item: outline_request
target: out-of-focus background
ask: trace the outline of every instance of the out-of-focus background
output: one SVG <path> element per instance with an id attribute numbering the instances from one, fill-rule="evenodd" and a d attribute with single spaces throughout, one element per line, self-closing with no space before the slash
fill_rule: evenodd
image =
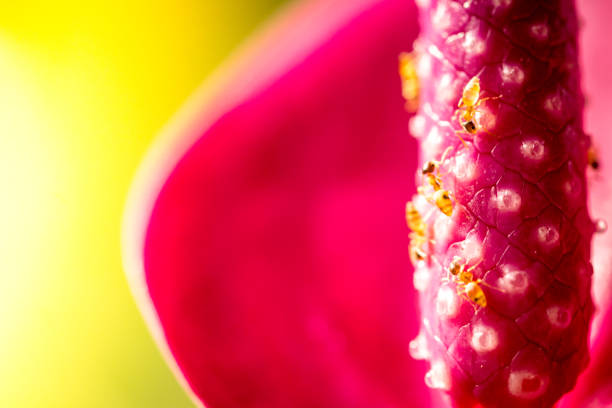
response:
<path id="1" fill-rule="evenodd" d="M 173 377 L 153 343 L 130 294 L 121 266 L 119 237 L 120 223 L 126 194 L 138 164 L 155 135 L 203 79 L 264 20 L 277 10 L 284 0 L 240 0 L 228 2 L 213 0 L 150 0 L 118 1 L 27 0 L 15 2 L 3 1 L 0 10 L 0 312 L 0 407 L 7 408 L 121 408 L 192 407 L 189 399 Z"/>

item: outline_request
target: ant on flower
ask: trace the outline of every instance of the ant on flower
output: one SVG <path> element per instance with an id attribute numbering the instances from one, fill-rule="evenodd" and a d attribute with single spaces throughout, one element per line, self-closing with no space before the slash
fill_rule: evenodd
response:
<path id="1" fill-rule="evenodd" d="M 419 212 L 412 201 L 406 203 L 406 218 L 407 224 L 411 231 L 410 236 L 409 252 L 411 261 L 416 265 L 420 261 L 426 260 L 427 254 L 425 250 L 423 250 L 423 245 L 428 243 L 427 232 L 427 226 Z"/>
<path id="2" fill-rule="evenodd" d="M 454 278 L 454 279 L 457 284 L 457 293 L 466 297 L 473 303 L 481 307 L 487 307 L 487 302 L 485 294 L 480 285 L 483 281 L 479 279 L 474 280 L 474 277 L 472 271 L 479 265 L 482 260 L 466 270 L 466 263 L 462 263 L 461 257 L 455 256 L 449 265 L 448 270 Z"/>
<path id="3" fill-rule="evenodd" d="M 596 151 L 594 147 L 592 146 L 588 149 L 587 153 L 587 157 L 588 165 L 594 170 L 598 170 L 600 165 L 598 156 Z"/>
<path id="4" fill-rule="evenodd" d="M 410 112 L 414 112 L 418 109 L 420 88 L 416 66 L 416 56 L 414 52 L 407 53 L 406 52 L 399 54 L 399 72 L 402 84 L 402 95 L 406 101 L 406 110 Z"/>
<path id="5" fill-rule="evenodd" d="M 464 145 L 466 145 L 465 141 L 461 138 L 460 133 L 466 133 L 472 135 L 478 132 L 481 128 L 477 118 L 478 108 L 482 102 L 488 100 L 499 99 L 501 96 L 480 98 L 481 87 L 480 86 L 480 81 L 478 77 L 472 77 L 465 86 L 458 104 L 458 108 L 452 118 L 454 118 L 458 116 L 459 122 L 463 130 L 456 132 Z"/>
<path id="6" fill-rule="evenodd" d="M 421 171 L 426 180 L 426 182 L 433 190 L 432 194 L 427 192 L 425 186 L 419 186 L 417 189 L 418 193 L 424 196 L 428 201 L 434 205 L 447 216 L 451 216 L 453 211 L 453 203 L 451 193 L 447 190 L 443 188 L 440 171 L 439 170 L 440 166 L 445 160 L 448 153 L 453 147 L 448 147 L 443 154 L 440 160 L 431 160 L 425 163 Z"/>

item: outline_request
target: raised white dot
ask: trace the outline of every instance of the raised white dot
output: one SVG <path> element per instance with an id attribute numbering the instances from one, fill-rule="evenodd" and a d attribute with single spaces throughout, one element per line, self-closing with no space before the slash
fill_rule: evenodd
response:
<path id="1" fill-rule="evenodd" d="M 431 20 L 434 27 L 437 31 L 443 32 L 449 28 L 453 22 L 451 17 L 452 17 L 447 5 L 446 1 L 440 1 L 437 6 L 434 12 Z"/>
<path id="2" fill-rule="evenodd" d="M 548 387 L 549 381 L 548 377 L 542 376 L 527 370 L 518 370 L 511 373 L 508 378 L 508 390 L 510 394 L 516 397 L 529 400 L 534 399 L 544 394 L 544 393 Z"/>
<path id="3" fill-rule="evenodd" d="M 467 262 L 468 264 L 472 264 L 478 262 L 482 259 L 482 243 L 476 238 L 474 234 L 468 234 L 462 245 L 463 253 L 463 257 Z"/>
<path id="4" fill-rule="evenodd" d="M 549 113 L 557 115 L 561 113 L 563 109 L 563 103 L 561 98 L 559 94 L 555 93 L 554 95 L 551 95 L 546 98 L 544 102 L 544 107 Z"/>
<path id="5" fill-rule="evenodd" d="M 525 78 L 525 74 L 523 70 L 517 65 L 504 63 L 502 64 L 500 73 L 501 75 L 501 79 L 505 82 L 517 84 L 522 84 Z"/>
<path id="6" fill-rule="evenodd" d="M 483 53 L 486 49 L 486 45 L 484 41 L 480 38 L 476 32 L 472 31 L 468 31 L 465 35 L 463 43 L 466 53 L 474 55 L 479 55 Z"/>
<path id="7" fill-rule="evenodd" d="M 416 338 L 409 342 L 409 352 L 412 358 L 418 360 L 422 360 L 429 359 L 431 355 L 427 345 L 427 340 L 424 334 L 421 331 Z"/>
<path id="8" fill-rule="evenodd" d="M 425 377 L 425 382 L 428 387 L 434 389 L 438 389 L 447 391 L 451 389 L 451 384 L 450 373 L 445 363 L 441 361 L 437 361 L 432 364 L 431 369 L 427 373 Z"/>
<path id="9" fill-rule="evenodd" d="M 515 191 L 511 189 L 498 189 L 496 196 L 496 202 L 498 210 L 506 212 L 516 212 L 520 209 L 522 201 L 521 196 Z"/>
<path id="10" fill-rule="evenodd" d="M 570 311 L 566 308 L 558 305 L 554 305 L 547 308 L 546 312 L 549 323 L 554 327 L 561 329 L 567 328 L 570 325 L 572 318 Z"/>
<path id="11" fill-rule="evenodd" d="M 455 222 L 452 217 L 447 216 L 438 211 L 436 217 L 434 221 L 434 231 L 436 231 L 436 243 L 442 242 L 446 242 L 448 238 L 449 234 L 451 234 L 455 226 Z"/>
<path id="12" fill-rule="evenodd" d="M 436 301 L 436 311 L 439 316 L 445 318 L 452 318 L 456 317 L 459 311 L 459 300 L 456 293 L 454 289 L 447 285 L 445 285 L 440 287 L 437 294 Z"/>
<path id="13" fill-rule="evenodd" d="M 492 0 L 492 1 L 494 8 L 505 8 L 511 5 L 512 1 L 513 0 Z"/>
<path id="14" fill-rule="evenodd" d="M 421 263 L 419 264 L 414 272 L 413 277 L 413 284 L 416 290 L 422 292 L 426 290 L 429 284 L 431 276 L 427 267 Z"/>
<path id="15" fill-rule="evenodd" d="M 548 38 L 549 34 L 549 30 L 548 26 L 544 23 L 535 23 L 537 24 L 533 24 L 530 28 L 530 33 L 533 38 L 540 41 L 544 41 Z"/>
<path id="16" fill-rule="evenodd" d="M 438 127 L 439 126 L 433 126 L 431 127 L 429 132 L 427 136 L 426 145 L 431 147 L 436 148 L 443 142 L 443 136 Z"/>
<path id="17" fill-rule="evenodd" d="M 476 325 L 472 330 L 472 335 L 470 341 L 473 349 L 478 352 L 481 353 L 489 352 L 496 349 L 499 344 L 499 339 L 497 331 L 493 328 L 489 326 L 481 325 Z"/>
<path id="18" fill-rule="evenodd" d="M 608 225 L 606 221 L 602 219 L 597 219 L 595 223 L 595 232 L 598 233 L 603 233 L 607 231 L 608 227 Z"/>
<path id="19" fill-rule="evenodd" d="M 454 82 L 454 76 L 450 73 L 444 73 L 437 84 L 436 93 L 439 100 L 448 102 L 457 100 L 459 95 L 458 96 L 457 88 Z"/>
<path id="20" fill-rule="evenodd" d="M 556 227 L 548 224 L 547 225 L 543 225 L 537 228 L 537 238 L 540 243 L 548 245 L 554 245 L 558 243 L 559 239 L 559 232 Z"/>
<path id="21" fill-rule="evenodd" d="M 428 332 L 431 332 L 431 325 L 428 318 L 424 317 L 422 320 L 423 326 Z"/>
<path id="22" fill-rule="evenodd" d="M 420 214 L 422 214 L 422 215 L 425 220 L 428 216 L 428 213 L 431 209 L 431 205 L 424 196 L 420 195 L 416 194 L 418 195 L 414 195 L 412 201 L 415 207 Z"/>
<path id="23" fill-rule="evenodd" d="M 432 57 L 427 53 L 422 53 L 418 60 L 417 65 L 417 73 L 418 77 L 422 80 L 427 78 L 431 75 L 432 69 Z"/>
<path id="24" fill-rule="evenodd" d="M 476 119 L 476 123 L 480 125 L 483 129 L 494 129 L 497 123 L 495 115 L 491 113 L 491 112 L 487 107 L 486 102 L 480 106 L 478 110 L 475 112 L 474 117 Z"/>
<path id="25" fill-rule="evenodd" d="M 581 192 L 581 184 L 580 180 L 576 177 L 572 176 L 566 180 L 563 184 L 563 188 L 566 195 L 573 197 L 577 195 Z"/>
<path id="26" fill-rule="evenodd" d="M 434 57 L 440 60 L 444 60 L 445 57 L 437 46 L 433 44 L 431 44 L 428 48 L 428 52 Z"/>
<path id="27" fill-rule="evenodd" d="M 430 129 L 430 131 L 427 137 L 423 143 L 421 143 L 422 149 L 422 157 L 433 158 L 431 159 L 439 158 L 441 154 L 444 150 L 445 144 L 445 140 L 443 132 L 434 124 Z"/>
<path id="28" fill-rule="evenodd" d="M 447 48 L 450 52 L 458 52 L 459 48 L 463 45 L 462 43 L 465 37 L 465 33 L 464 32 L 460 32 L 449 36 L 446 40 L 446 44 Z"/>
<path id="29" fill-rule="evenodd" d="M 520 146 L 520 151 L 523 157 L 530 160 L 535 161 L 542 160 L 545 154 L 545 145 L 541 140 L 534 138 L 529 139 L 523 140 Z"/>
<path id="30" fill-rule="evenodd" d="M 475 161 L 468 157 L 468 153 L 463 151 L 455 156 L 453 172 L 457 180 L 464 182 L 468 182 L 474 179 L 476 175 L 476 166 Z"/>
<path id="31" fill-rule="evenodd" d="M 412 136 L 416 138 L 422 138 L 424 134 L 425 130 L 426 121 L 424 115 L 414 115 L 409 121 L 409 130 Z"/>
<path id="32" fill-rule="evenodd" d="M 521 270 L 506 270 L 503 276 L 499 281 L 500 290 L 506 293 L 515 294 L 524 294 L 527 290 L 529 286 L 529 278 L 526 272 Z"/>

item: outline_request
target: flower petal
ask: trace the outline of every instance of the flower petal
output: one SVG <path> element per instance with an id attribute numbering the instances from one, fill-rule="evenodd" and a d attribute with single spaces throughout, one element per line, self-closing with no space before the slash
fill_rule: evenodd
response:
<path id="1" fill-rule="evenodd" d="M 210 407 L 360 407 L 431 406 L 430 397 L 423 384 L 424 367 L 410 358 L 407 345 L 418 329 L 407 249 L 407 232 L 401 221 L 405 202 L 415 187 L 406 175 L 413 174 L 416 161 L 415 143 L 407 132 L 408 115 L 403 111 L 397 69 L 397 55 L 411 46 L 417 32 L 414 6 L 404 0 L 330 2 L 319 0 L 294 7 L 269 28 L 214 87 L 201 90 L 165 134 L 167 138 L 150 153 L 131 194 L 124 230 L 125 263 L 136 296 L 160 345 L 172 359 L 195 395 Z"/>

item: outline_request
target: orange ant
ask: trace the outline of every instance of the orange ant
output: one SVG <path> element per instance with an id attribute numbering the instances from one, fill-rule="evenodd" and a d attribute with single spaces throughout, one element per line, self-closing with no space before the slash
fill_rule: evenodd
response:
<path id="1" fill-rule="evenodd" d="M 443 188 L 441 177 L 439 170 L 440 165 L 444 162 L 446 156 L 453 147 L 448 147 L 443 154 L 439 161 L 431 160 L 425 163 L 422 169 L 422 175 L 426 177 L 427 184 L 431 186 L 433 190 L 432 194 L 427 193 L 424 186 L 419 186 L 417 189 L 418 193 L 422 195 L 431 203 L 435 205 L 447 216 L 451 216 L 453 211 L 453 203 L 451 193 Z"/>
<path id="2" fill-rule="evenodd" d="M 459 116 L 459 123 L 464 131 L 456 131 L 464 146 L 466 146 L 465 141 L 461 138 L 460 133 L 475 134 L 480 128 L 476 115 L 477 109 L 483 101 L 491 99 L 499 99 L 501 96 L 493 97 L 480 98 L 480 81 L 478 77 L 472 77 L 463 89 L 462 96 L 458 104 L 458 108 L 453 117 Z"/>
<path id="3" fill-rule="evenodd" d="M 441 164 L 445 161 L 446 155 L 452 150 L 452 146 L 449 146 L 444 152 L 440 160 L 438 161 L 434 160 L 430 160 L 425 163 L 422 168 L 421 172 L 423 176 L 427 178 L 428 184 L 436 191 L 442 189 L 442 184 L 441 177 L 439 169 Z"/>
<path id="4" fill-rule="evenodd" d="M 402 95 L 406 101 L 406 109 L 410 112 L 414 112 L 418 109 L 420 88 L 416 67 L 416 57 L 414 52 L 406 53 L 404 52 L 399 55 L 399 72 L 402 83 Z"/>
<path id="5" fill-rule="evenodd" d="M 598 170 L 600 165 L 597 153 L 594 147 L 592 146 L 588 149 L 587 154 L 587 160 L 590 167 L 594 170 Z"/>
<path id="6" fill-rule="evenodd" d="M 410 236 L 409 253 L 411 261 L 415 266 L 419 261 L 425 261 L 428 256 L 427 252 L 423 249 L 423 245 L 428 243 L 427 238 L 424 236 L 419 235 L 415 233 L 411 233 Z"/>
<path id="7" fill-rule="evenodd" d="M 406 205 L 406 220 L 409 227 L 411 229 L 409 251 L 411 260 L 415 265 L 419 261 L 423 261 L 427 259 L 427 254 L 423 249 L 423 245 L 428 243 L 427 234 L 427 226 L 422 217 L 411 200 Z"/>
<path id="8" fill-rule="evenodd" d="M 457 290 L 458 294 L 466 296 L 473 303 L 481 307 L 487 307 L 487 302 L 486 297 L 480 285 L 482 282 L 481 278 L 475 280 L 472 272 L 482 261 L 480 261 L 466 270 L 466 264 L 461 262 L 461 257 L 455 256 L 449 265 L 448 270 L 455 279 L 457 286 Z"/>
<path id="9" fill-rule="evenodd" d="M 425 235 L 426 231 L 426 225 L 422 218 L 422 217 L 414 205 L 412 201 L 406 202 L 406 219 L 408 227 L 415 233 L 419 235 Z"/>
<path id="10" fill-rule="evenodd" d="M 482 259 L 471 267 L 466 269 L 467 263 L 462 263 L 462 259 L 458 256 L 454 256 L 447 269 L 453 277 L 457 285 L 457 294 L 464 296 L 472 303 L 483 308 L 487 306 L 487 301 L 486 296 L 481 286 L 486 286 L 497 290 L 501 290 L 489 285 L 480 279 L 474 279 L 474 276 L 472 272 L 482 261 Z"/>
<path id="11" fill-rule="evenodd" d="M 453 201 L 450 192 L 446 190 L 442 189 L 433 192 L 433 194 L 427 194 L 422 186 L 418 186 L 417 191 L 422 195 L 431 203 L 435 205 L 441 212 L 450 217 L 453 212 Z"/>

